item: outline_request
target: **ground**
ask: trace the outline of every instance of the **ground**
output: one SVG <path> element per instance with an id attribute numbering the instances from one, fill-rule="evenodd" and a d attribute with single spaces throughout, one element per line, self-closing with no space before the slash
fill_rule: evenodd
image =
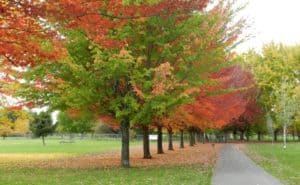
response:
<path id="1" fill-rule="evenodd" d="M 0 141 L 0 184 L 8 184 L 12 185 L 17 184 L 35 185 L 42 184 L 54 184 L 58 185 L 63 184 L 124 184 L 152 184 L 168 184 L 209 185 L 212 174 L 212 167 L 216 159 L 216 155 L 221 145 L 199 144 L 193 147 L 187 147 L 184 149 L 178 149 L 179 143 L 174 143 L 176 151 L 169 151 L 165 150 L 165 154 L 160 155 L 155 154 L 156 143 L 151 143 L 151 148 L 153 159 L 142 159 L 142 147 L 141 142 L 131 142 L 131 162 L 132 168 L 128 170 L 119 168 L 120 160 L 120 145 L 119 141 L 113 140 L 104 140 L 100 141 L 90 140 L 76 140 L 75 143 L 60 143 L 59 140 L 47 140 L 47 147 L 43 147 L 40 140 L 15 140 L 9 139 L 4 141 Z"/>
<path id="2" fill-rule="evenodd" d="M 273 144 L 271 143 L 265 143 L 263 144 L 251 144 L 247 146 L 246 151 L 249 156 L 257 163 L 265 169 L 274 176 L 280 179 L 284 184 L 295 185 L 299 185 L 300 179 L 300 143 L 288 143 L 287 148 L 283 149 L 282 143 Z"/>

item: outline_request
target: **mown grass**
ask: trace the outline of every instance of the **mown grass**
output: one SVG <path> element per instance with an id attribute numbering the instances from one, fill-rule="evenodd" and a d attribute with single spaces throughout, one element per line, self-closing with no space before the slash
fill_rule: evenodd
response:
<path id="1" fill-rule="evenodd" d="M 247 154 L 255 161 L 267 171 L 273 175 L 281 180 L 284 184 L 295 185 L 300 185 L 300 143 L 289 143 L 286 149 L 283 149 L 282 144 L 249 144 L 247 148 Z"/>
<path id="2" fill-rule="evenodd" d="M 4 140 L 0 140 L 0 154 L 6 154 L 39 153 L 43 154 L 47 153 L 56 154 L 77 154 L 96 153 L 100 153 L 106 151 L 119 150 L 121 145 L 120 140 L 76 140 L 72 143 L 61 143 L 59 139 L 50 139 L 46 140 L 46 146 L 43 146 L 40 139 L 9 139 Z M 130 144 L 135 145 L 136 142 L 133 142 Z"/>
<path id="3" fill-rule="evenodd" d="M 212 173 L 210 168 L 204 168 L 198 165 L 193 166 L 187 166 L 151 167 L 145 168 L 147 167 L 124 169 L 120 168 L 110 169 L 77 170 L 63 169 L 4 169 L 0 167 L 0 185 L 72 185 L 209 185 Z"/>
<path id="4" fill-rule="evenodd" d="M 115 151 L 120 150 L 120 140 L 77 140 L 73 143 L 60 143 L 58 139 L 48 139 L 45 148 L 42 144 L 41 140 L 37 139 L 33 140 L 29 139 L 8 139 L 6 140 L 0 140 L 0 185 L 171 185 L 209 185 L 212 174 L 212 168 L 210 164 L 204 166 L 199 164 L 191 165 L 164 166 L 134 167 L 127 169 L 113 167 L 105 168 L 99 167 L 98 169 L 92 168 L 81 169 L 41 167 L 34 165 L 25 165 L 19 161 L 24 160 L 34 161 L 33 158 L 39 160 L 46 160 L 46 162 L 52 162 L 47 160 L 56 155 L 83 155 L 93 153 L 100 153 L 110 151 Z M 131 146 L 141 145 L 143 143 L 135 141 L 131 142 Z M 15 157 L 19 160 L 14 160 Z"/>

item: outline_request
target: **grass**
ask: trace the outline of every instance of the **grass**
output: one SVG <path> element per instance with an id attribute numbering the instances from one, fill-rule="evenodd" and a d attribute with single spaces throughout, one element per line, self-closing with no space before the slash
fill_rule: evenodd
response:
<path id="1" fill-rule="evenodd" d="M 199 164 L 189 165 L 174 165 L 139 167 L 135 167 L 128 169 L 114 167 L 104 168 L 105 167 L 81 169 L 43 167 L 26 165 L 16 161 L 21 160 L 23 161 L 36 159 L 39 160 L 49 159 L 56 155 L 81 155 L 93 153 L 100 153 L 110 151 L 116 151 L 120 150 L 120 140 L 77 140 L 73 143 L 60 143 L 58 139 L 50 139 L 46 140 L 47 146 L 44 147 L 40 139 L 10 139 L 0 140 L 0 185 L 55 185 L 131 185 L 209 185 L 212 174 L 212 168 L 210 164 L 204 166 Z M 141 142 L 131 142 L 131 146 L 137 145 L 141 145 Z M 17 157 L 18 160 L 9 160 Z"/>
<path id="2" fill-rule="evenodd" d="M 179 166 L 139 168 L 124 169 L 118 168 L 113 169 L 83 170 L 53 169 L 0 169 L 0 185 L 42 185 L 82 185 L 171 185 L 209 185 L 212 172 L 211 168 L 205 169 L 198 165 L 193 166 Z"/>
<path id="3" fill-rule="evenodd" d="M 280 179 L 284 184 L 295 185 L 299 185 L 300 179 L 300 143 L 288 143 L 287 148 L 283 150 L 282 144 L 249 144 L 247 148 L 247 152 L 251 158 L 255 161 L 267 171 L 271 173 L 274 176 Z"/>
<path id="4" fill-rule="evenodd" d="M 119 150 L 121 145 L 120 140 L 77 140 L 73 143 L 60 143 L 60 140 L 56 139 L 50 139 L 46 140 L 46 146 L 43 146 L 41 139 L 7 139 L 5 140 L 0 140 L 0 154 L 11 154 L 36 153 L 45 154 L 49 153 L 54 154 L 79 154 L 96 153 L 100 153 L 106 151 Z M 130 143 L 134 145 L 136 143 L 132 142 Z"/>

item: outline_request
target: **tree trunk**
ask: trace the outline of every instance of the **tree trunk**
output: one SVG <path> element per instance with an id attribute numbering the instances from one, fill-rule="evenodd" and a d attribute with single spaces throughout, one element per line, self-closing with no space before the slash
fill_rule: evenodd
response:
<path id="1" fill-rule="evenodd" d="M 43 146 L 47 145 L 45 143 L 45 136 L 42 136 L 42 137 Z"/>
<path id="2" fill-rule="evenodd" d="M 193 138 L 192 136 L 193 141 L 193 145 L 196 145 L 196 134 L 195 130 L 192 130 L 192 134 Z"/>
<path id="3" fill-rule="evenodd" d="M 172 141 L 173 137 L 172 139 L 173 133 L 172 128 L 171 128 L 169 129 L 168 130 L 169 142 L 168 146 L 168 150 L 174 150 L 173 145 L 173 139 Z"/>
<path id="4" fill-rule="evenodd" d="M 276 129 L 273 133 L 273 138 L 276 143 L 278 140 L 277 135 L 278 137 L 278 131 Z"/>
<path id="5" fill-rule="evenodd" d="M 193 143 L 193 132 L 190 128 L 189 133 L 189 145 L 191 146 L 195 145 Z"/>
<path id="6" fill-rule="evenodd" d="M 292 136 L 294 142 L 295 140 L 295 131 L 293 129 Z"/>
<path id="7" fill-rule="evenodd" d="M 298 140 L 300 143 L 300 133 L 297 134 Z"/>
<path id="8" fill-rule="evenodd" d="M 233 132 L 233 139 L 236 140 L 237 140 L 237 133 L 235 129 Z"/>
<path id="9" fill-rule="evenodd" d="M 180 148 L 184 148 L 184 134 L 183 130 L 180 130 Z"/>
<path id="10" fill-rule="evenodd" d="M 208 142 L 209 144 L 210 140 L 207 134 L 205 132 L 205 138 L 206 142 Z"/>
<path id="11" fill-rule="evenodd" d="M 201 143 L 202 141 L 202 131 L 197 132 L 198 134 L 198 142 Z"/>
<path id="12" fill-rule="evenodd" d="M 244 131 L 241 131 L 240 134 L 240 141 L 243 141 L 244 139 Z"/>
<path id="13" fill-rule="evenodd" d="M 258 139 L 257 137 L 258 141 L 261 141 L 261 132 L 258 132 L 257 135 Z"/>
<path id="14" fill-rule="evenodd" d="M 130 126 L 129 121 L 128 119 L 124 119 L 121 123 L 121 129 L 120 127 L 122 140 L 121 157 L 121 166 L 125 168 L 126 168 L 130 167 L 129 158 L 129 128 Z"/>
<path id="15" fill-rule="evenodd" d="M 157 153 L 159 154 L 163 154 L 164 153 L 163 150 L 163 145 L 162 130 L 162 126 L 157 126 L 157 132 L 158 136 L 157 145 Z"/>
<path id="16" fill-rule="evenodd" d="M 245 137 L 246 135 L 246 141 L 249 142 L 250 138 L 250 134 L 246 131 Z"/>
<path id="17" fill-rule="evenodd" d="M 149 127 L 147 126 L 143 126 L 143 147 L 144 157 L 142 158 L 147 159 L 151 159 L 152 157 L 150 153 L 150 149 L 149 136 Z"/>

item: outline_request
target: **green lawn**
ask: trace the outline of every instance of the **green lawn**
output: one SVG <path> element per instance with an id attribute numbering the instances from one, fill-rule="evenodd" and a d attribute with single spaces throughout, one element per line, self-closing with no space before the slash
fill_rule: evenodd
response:
<path id="1" fill-rule="evenodd" d="M 10 138 L 6 140 L 0 140 L 0 185 L 170 185 L 168 184 L 176 185 L 209 185 L 212 174 L 212 167 L 204 167 L 200 165 L 173 166 L 134 167 L 129 169 L 115 168 L 85 169 L 42 168 L 26 166 L 22 165 L 22 163 L 16 163 L 12 162 L 6 163 L 7 157 L 17 155 L 22 159 L 23 154 L 29 154 L 35 158 L 40 155 L 49 154 L 76 155 L 80 155 L 88 153 L 99 153 L 109 151 L 120 150 L 120 141 L 116 140 L 77 140 L 73 143 L 61 143 L 56 139 L 47 139 L 47 146 L 44 147 L 40 139 L 12 139 Z M 134 141 L 136 142 L 131 142 L 131 146 L 137 145 L 141 145 L 141 142 Z M 1 165 L 2 161 L 5 165 Z"/>
<path id="2" fill-rule="evenodd" d="M 121 144 L 119 140 L 75 140 L 74 143 L 60 143 L 60 140 L 56 139 L 50 139 L 46 140 L 46 146 L 43 146 L 41 139 L 9 139 L 4 140 L 0 140 L 0 154 L 10 154 L 15 153 L 13 154 L 30 153 L 39 153 L 46 154 L 44 153 L 59 154 L 77 154 L 96 153 L 100 153 L 105 151 L 118 150 L 120 149 Z M 134 145 L 138 142 L 133 142 L 130 144 Z"/>
<path id="3" fill-rule="evenodd" d="M 253 160 L 254 160 L 261 166 L 273 175 L 280 179 L 285 184 L 296 185 L 300 185 L 300 143 L 288 143 L 287 149 L 283 150 L 282 144 L 249 144 L 247 148 L 247 152 Z"/>
<path id="4" fill-rule="evenodd" d="M 200 166 L 174 166 L 172 167 L 157 167 L 122 169 L 118 168 L 114 169 L 82 170 L 69 170 L 57 169 L 59 170 L 51 169 L 47 170 L 43 169 L 0 169 L 0 185 L 209 185 L 211 176 L 212 175 L 211 168 L 207 169 L 204 169 Z"/>

